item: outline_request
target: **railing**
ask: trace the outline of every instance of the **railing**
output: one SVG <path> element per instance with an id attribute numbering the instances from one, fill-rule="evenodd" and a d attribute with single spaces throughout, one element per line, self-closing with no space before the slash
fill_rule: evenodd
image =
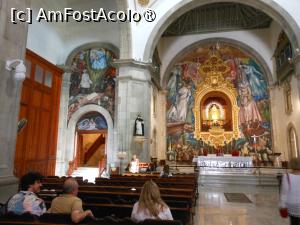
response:
<path id="1" fill-rule="evenodd" d="M 106 141 L 106 137 L 105 134 L 100 134 L 100 135 L 92 145 L 86 152 L 84 155 L 84 163 L 87 163 L 88 161 L 94 154 L 103 143 L 104 145 Z"/>
<path id="2" fill-rule="evenodd" d="M 69 166 L 67 174 L 69 176 L 71 176 L 74 171 L 78 168 L 77 155 L 76 155 L 74 159 L 71 161 L 69 161 Z"/>

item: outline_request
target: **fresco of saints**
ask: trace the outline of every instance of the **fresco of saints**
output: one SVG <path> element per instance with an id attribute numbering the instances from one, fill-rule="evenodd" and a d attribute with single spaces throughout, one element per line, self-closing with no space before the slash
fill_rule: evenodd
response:
<path id="1" fill-rule="evenodd" d="M 258 100 L 261 99 L 265 98 L 267 89 L 267 85 L 264 79 L 263 78 L 263 74 L 254 67 L 255 66 L 249 65 L 241 65 L 241 67 L 246 76 L 248 81 L 251 88 L 253 97 Z"/>
<path id="2" fill-rule="evenodd" d="M 263 120 L 262 119 L 256 104 L 252 97 L 252 95 L 250 87 L 248 82 L 247 81 L 243 81 L 239 86 L 240 107 L 239 116 L 239 125 L 245 124 L 249 125 L 250 122 L 254 122 L 257 121 L 261 122 Z"/>
<path id="3" fill-rule="evenodd" d="M 188 103 L 191 96 L 191 88 L 189 85 L 185 84 L 183 84 L 179 90 L 177 95 L 176 102 L 171 108 L 168 114 L 168 119 L 171 121 L 181 122 L 185 122 L 187 115 L 188 107 Z"/>
<path id="4" fill-rule="evenodd" d="M 98 50 L 93 49 L 90 53 L 90 61 L 92 69 L 96 70 L 103 69 L 107 67 L 107 60 L 106 53 L 104 49 Z"/>

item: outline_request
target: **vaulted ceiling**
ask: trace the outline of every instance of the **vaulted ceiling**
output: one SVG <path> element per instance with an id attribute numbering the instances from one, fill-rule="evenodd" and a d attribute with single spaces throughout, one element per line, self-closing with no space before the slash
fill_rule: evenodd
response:
<path id="1" fill-rule="evenodd" d="M 164 32 L 163 36 L 173 36 L 204 33 L 216 32 L 237 30 L 248 29 L 257 29 L 268 28 L 272 22 L 271 18 L 261 11 L 249 6 L 241 4 L 231 3 L 214 3 L 208 5 L 202 6 L 189 11 L 181 16 L 169 26 L 167 30 Z"/>

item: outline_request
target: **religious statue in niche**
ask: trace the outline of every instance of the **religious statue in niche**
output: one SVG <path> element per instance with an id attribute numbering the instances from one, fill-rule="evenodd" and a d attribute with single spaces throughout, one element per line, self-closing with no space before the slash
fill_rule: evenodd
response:
<path id="1" fill-rule="evenodd" d="M 217 125 L 219 120 L 220 120 L 220 111 L 219 107 L 215 104 L 214 104 L 210 107 L 209 112 L 209 120 L 214 121 L 212 122 L 216 124 L 214 125 Z"/>
<path id="2" fill-rule="evenodd" d="M 208 98 L 204 103 L 203 108 L 204 106 L 202 117 L 202 129 L 205 131 L 207 131 L 212 128 L 223 128 L 223 126 L 227 121 L 230 118 L 225 118 L 225 109 L 223 104 L 225 104 L 225 101 L 221 98 L 217 98 L 219 99 L 218 100 L 222 101 L 222 103 L 217 101 L 211 100 L 213 98 Z M 214 99 L 217 99 L 215 96 Z"/>
<path id="3" fill-rule="evenodd" d="M 137 119 L 136 117 L 135 123 L 134 136 L 144 136 L 144 121 L 141 115 L 142 114 L 138 114 Z"/>

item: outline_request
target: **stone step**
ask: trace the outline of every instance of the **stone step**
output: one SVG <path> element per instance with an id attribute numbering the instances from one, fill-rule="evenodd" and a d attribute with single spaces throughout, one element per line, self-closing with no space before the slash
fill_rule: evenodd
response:
<path id="1" fill-rule="evenodd" d="M 233 175 L 223 175 L 225 176 L 217 175 L 200 175 L 198 179 L 198 184 L 202 185 L 209 184 L 235 184 L 250 185 L 271 186 L 277 186 L 279 185 L 278 180 L 276 176 L 263 175 L 259 176 L 253 175 L 247 175 L 243 176 L 241 175 L 237 176 Z"/>

